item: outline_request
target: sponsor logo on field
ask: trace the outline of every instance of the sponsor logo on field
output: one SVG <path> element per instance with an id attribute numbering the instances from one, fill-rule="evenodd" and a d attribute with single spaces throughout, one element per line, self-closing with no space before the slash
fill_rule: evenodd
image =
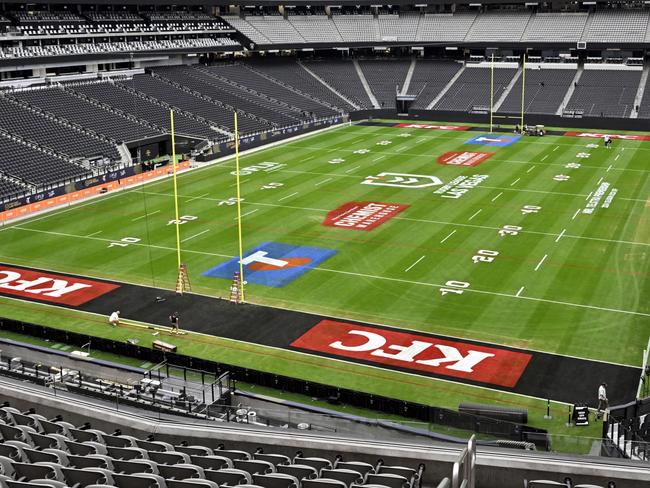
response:
<path id="1" fill-rule="evenodd" d="M 461 131 L 465 131 L 469 129 L 469 126 L 442 125 L 428 124 L 418 124 L 400 123 L 393 126 L 393 127 L 398 128 L 414 128 L 421 129 L 442 130 Z"/>
<path id="2" fill-rule="evenodd" d="M 465 151 L 451 151 L 445 153 L 437 158 L 437 162 L 444 165 L 467 166 L 476 166 L 494 155 L 494 153 L 488 153 Z"/>
<path id="3" fill-rule="evenodd" d="M 291 347 L 372 363 L 427 373 L 438 376 L 459 378 L 506 387 L 515 387 L 533 355 L 503 348 L 486 346 L 428 336 L 423 334 L 416 334 L 328 320 L 323 320 L 292 343 Z"/>
<path id="4" fill-rule="evenodd" d="M 121 285 L 82 278 L 66 276 L 34 270 L 23 269 L 0 265 L 0 294 L 28 298 L 40 301 L 73 306 L 78 306 L 118 288 Z"/>
<path id="5" fill-rule="evenodd" d="M 458 199 L 473 188 L 479 185 L 487 179 L 490 175 L 472 175 L 470 176 L 459 176 L 455 178 L 447 184 L 436 190 L 434 193 L 439 194 L 444 198 Z"/>
<path id="6" fill-rule="evenodd" d="M 440 179 L 434 176 L 387 172 L 382 172 L 375 176 L 369 176 L 361 183 L 367 185 L 382 186 L 406 188 L 423 188 L 440 185 L 443 183 Z"/>
<path id="7" fill-rule="evenodd" d="M 592 133 L 588 132 L 582 132 L 570 131 L 564 133 L 564 136 L 601 139 L 608 135 L 611 139 L 630 140 L 641 140 L 645 141 L 650 140 L 650 135 L 621 134 Z"/>
<path id="8" fill-rule="evenodd" d="M 265 242 L 246 252 L 243 256 L 242 262 L 244 270 L 244 277 L 246 281 L 273 287 L 282 287 L 290 283 L 311 269 L 317 266 L 335 254 L 336 250 L 304 246 L 300 246 L 271 242 Z M 205 272 L 203 276 L 219 278 L 232 279 L 234 274 L 240 270 L 239 258 L 236 257 Z"/>
<path id="9" fill-rule="evenodd" d="M 348 202 L 329 212 L 323 221 L 323 225 L 327 226 L 350 229 L 370 231 L 392 218 L 410 206 L 406 205 L 392 203 L 374 202 Z"/>
<path id="10" fill-rule="evenodd" d="M 508 146 L 516 142 L 521 136 L 515 135 L 502 135 L 482 134 L 484 135 L 477 136 L 465 142 L 465 144 L 475 144 L 491 146 Z"/>

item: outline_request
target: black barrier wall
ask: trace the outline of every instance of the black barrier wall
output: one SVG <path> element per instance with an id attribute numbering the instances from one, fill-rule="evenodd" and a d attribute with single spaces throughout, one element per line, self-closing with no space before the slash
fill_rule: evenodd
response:
<path id="1" fill-rule="evenodd" d="M 174 365 L 196 369 L 220 375 L 228 371 L 235 380 L 276 389 L 282 392 L 296 393 L 384 413 L 398 415 L 426 423 L 442 425 L 511 440 L 535 442 L 539 449 L 549 449 L 548 441 L 545 430 L 523 425 L 455 411 L 443 408 L 390 398 L 274 374 L 253 369 L 230 365 L 174 353 L 167 353 L 138 345 L 100 338 L 35 324 L 0 318 L 0 329 L 41 338 L 54 342 L 60 342 L 80 347 L 91 342 L 93 349 L 138 359 L 156 364 L 166 361 Z"/>

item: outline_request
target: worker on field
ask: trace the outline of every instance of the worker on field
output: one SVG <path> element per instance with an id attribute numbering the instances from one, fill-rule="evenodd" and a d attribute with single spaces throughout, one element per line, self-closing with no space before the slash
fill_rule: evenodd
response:
<path id="1" fill-rule="evenodd" d="M 609 135 L 605 135 L 604 138 L 604 143 L 605 147 L 609 149 L 611 148 L 612 140 L 610 136 Z"/>
<path id="2" fill-rule="evenodd" d="M 179 316 L 178 312 L 174 312 L 169 317 L 172 328 L 172 332 L 175 334 L 179 334 Z"/>
<path id="3" fill-rule="evenodd" d="M 606 383 L 602 383 L 598 389 L 598 418 L 601 418 L 602 412 L 608 409 L 608 401 L 606 389 L 607 385 Z"/>
<path id="4" fill-rule="evenodd" d="M 109 319 L 109 323 L 114 327 L 119 326 L 120 318 L 120 313 L 122 313 L 118 310 L 110 314 Z"/>

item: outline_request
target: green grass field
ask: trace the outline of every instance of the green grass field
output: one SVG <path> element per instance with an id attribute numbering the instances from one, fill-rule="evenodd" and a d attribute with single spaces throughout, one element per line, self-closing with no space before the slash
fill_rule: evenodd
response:
<path id="1" fill-rule="evenodd" d="M 348 125 L 241 157 L 241 169 L 272 161 L 265 171 L 242 171 L 242 220 L 245 251 L 267 241 L 334 249 L 334 256 L 285 287 L 275 288 L 251 283 L 246 287 L 247 301 L 525 348 L 638 366 L 650 332 L 650 308 L 647 302 L 650 246 L 648 161 L 650 142 L 615 140 L 611 150 L 597 141 L 574 137 L 524 138 L 505 148 L 463 144 L 482 133 Z M 175 227 L 171 180 L 165 179 L 3 227 L 0 261 L 173 289 L 176 278 Z M 182 248 L 194 291 L 215 296 L 227 297 L 230 281 L 200 275 L 238 253 L 236 205 L 229 205 L 236 194 L 233 159 L 179 176 L 179 184 Z M 415 385 L 400 383 L 401 373 L 384 372 L 387 383 L 367 384 L 362 375 L 371 368 L 346 364 L 347 370 L 360 372 L 346 380 L 349 387 L 456 407 L 460 397 L 476 395 L 496 401 L 527 404 L 543 416 L 542 404 L 512 395 L 446 383 L 438 394 L 420 394 Z M 327 359 L 293 362 L 297 355 L 287 352 L 269 359 L 259 347 L 234 345 L 230 351 L 192 343 L 187 337 L 188 346 L 197 356 L 227 358 L 232 362 L 339 385 L 340 378 L 319 368 Z M 411 207 L 370 232 L 322 226 L 328 212 L 351 200 L 406 204 Z M 423 189 L 361 184 L 366 178 L 384 172 L 437 176 L 443 184 Z M 474 168 L 438 164 L 437 157 L 449 151 L 494 152 L 493 156 Z M 456 177 L 487 174 L 485 180 L 456 199 L 433 193 Z M 14 300 L 2 299 L 7 314 L 43 322 L 52 317 L 46 306 L 17 307 Z M 610 184 L 592 214 L 581 213 L 602 183 Z M 68 311 L 62 326 L 84 328 L 84 315 Z M 448 281 L 469 283 L 462 294 L 440 292 Z M 422 378 L 420 385 L 443 385 L 432 378 Z M 607 208 L 602 207 L 614 187 L 618 190 Z"/>

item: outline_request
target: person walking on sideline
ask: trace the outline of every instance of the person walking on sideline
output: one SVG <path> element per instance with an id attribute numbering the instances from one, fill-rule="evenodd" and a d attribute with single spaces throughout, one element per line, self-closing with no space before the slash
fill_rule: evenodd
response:
<path id="1" fill-rule="evenodd" d="M 175 335 L 179 333 L 179 316 L 178 312 L 174 312 L 174 313 L 170 315 L 169 319 L 172 327 L 172 331 Z"/>
<path id="2" fill-rule="evenodd" d="M 608 409 L 609 405 L 608 406 L 608 401 L 606 389 L 607 384 L 602 382 L 598 389 L 598 418 L 602 417 L 601 416 L 601 412 Z"/>
<path id="3" fill-rule="evenodd" d="M 119 326 L 120 320 L 120 311 L 118 310 L 112 313 L 109 317 L 109 323 L 114 327 Z"/>

